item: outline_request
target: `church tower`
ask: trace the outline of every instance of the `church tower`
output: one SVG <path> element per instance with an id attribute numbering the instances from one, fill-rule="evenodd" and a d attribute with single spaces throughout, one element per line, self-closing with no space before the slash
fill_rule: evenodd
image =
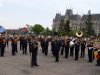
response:
<path id="1" fill-rule="evenodd" d="M 65 18 L 66 17 L 69 19 L 71 19 L 71 17 L 73 14 L 73 10 L 71 9 L 67 9 L 65 14 Z"/>

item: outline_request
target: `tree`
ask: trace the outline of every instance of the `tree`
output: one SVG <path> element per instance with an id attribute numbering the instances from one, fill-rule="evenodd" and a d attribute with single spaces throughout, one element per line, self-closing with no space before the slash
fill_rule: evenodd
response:
<path id="1" fill-rule="evenodd" d="M 43 32 L 40 33 L 43 35 L 52 35 L 52 31 L 47 27 Z"/>
<path id="2" fill-rule="evenodd" d="M 44 30 L 46 31 L 46 35 L 52 35 L 52 32 L 48 27 Z"/>
<path id="3" fill-rule="evenodd" d="M 44 27 L 43 26 L 39 24 L 35 24 L 32 28 L 33 32 L 34 33 L 38 35 L 42 32 L 44 31 Z"/>
<path id="4" fill-rule="evenodd" d="M 76 36 L 76 31 L 78 30 L 70 30 L 69 35 L 72 36 Z"/>
<path id="5" fill-rule="evenodd" d="M 65 23 L 64 19 L 61 19 L 59 27 L 59 31 L 57 32 L 62 32 L 63 30 L 63 26 L 64 28 Z"/>
<path id="6" fill-rule="evenodd" d="M 86 34 L 90 36 L 94 35 L 93 24 L 91 20 L 92 20 L 91 15 L 91 11 L 89 9 L 88 16 L 86 23 L 86 27 L 87 33 Z"/>
<path id="7" fill-rule="evenodd" d="M 69 35 L 70 29 L 70 22 L 71 21 L 67 20 L 64 26 L 64 31 L 65 31 L 67 35 Z"/>
<path id="8" fill-rule="evenodd" d="M 59 34 L 63 36 L 65 35 L 69 35 L 70 33 L 70 21 L 68 20 L 67 19 L 65 23 L 64 19 L 61 19 L 60 25 L 59 28 Z"/>

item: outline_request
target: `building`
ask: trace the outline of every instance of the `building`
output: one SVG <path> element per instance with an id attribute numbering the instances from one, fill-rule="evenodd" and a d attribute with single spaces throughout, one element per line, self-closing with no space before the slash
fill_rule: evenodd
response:
<path id="1" fill-rule="evenodd" d="M 53 20 L 53 22 L 52 29 L 56 31 L 57 33 L 59 31 L 60 25 L 61 20 L 64 19 L 66 22 L 66 20 L 70 20 L 70 26 L 71 30 L 75 30 L 83 28 L 87 27 L 86 26 L 86 22 L 88 18 L 88 14 L 82 15 L 82 16 L 78 14 L 73 14 L 73 10 L 71 9 L 67 9 L 65 15 L 62 15 L 59 13 L 58 12 Z M 93 29 L 96 34 L 96 35 L 100 35 L 100 14 L 91 14 L 93 26 Z"/>
<path id="2" fill-rule="evenodd" d="M 91 14 L 91 17 L 93 25 L 93 29 L 95 33 L 97 36 L 100 35 L 100 14 Z M 88 15 L 83 15 L 81 19 L 81 22 L 84 27 L 86 26 L 85 23 L 87 21 L 88 17 Z"/>
<path id="3" fill-rule="evenodd" d="M 20 34 L 21 32 L 21 30 L 19 29 L 6 29 L 6 32 L 9 34 Z"/>

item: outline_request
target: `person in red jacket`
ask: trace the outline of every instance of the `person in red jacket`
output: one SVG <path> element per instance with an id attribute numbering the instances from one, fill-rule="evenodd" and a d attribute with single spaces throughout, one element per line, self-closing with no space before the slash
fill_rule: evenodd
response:
<path id="1" fill-rule="evenodd" d="M 98 50 L 98 54 L 96 55 L 97 61 L 97 62 L 96 66 L 100 66 L 100 50 Z"/>

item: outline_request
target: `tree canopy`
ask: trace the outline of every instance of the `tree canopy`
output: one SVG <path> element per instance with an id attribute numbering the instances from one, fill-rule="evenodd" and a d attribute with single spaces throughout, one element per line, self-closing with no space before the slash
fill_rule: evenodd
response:
<path id="1" fill-rule="evenodd" d="M 32 28 L 33 32 L 34 33 L 38 35 L 46 29 L 41 25 L 39 24 L 35 24 Z"/>
<path id="2" fill-rule="evenodd" d="M 86 23 L 86 27 L 87 33 L 85 33 L 89 36 L 93 36 L 94 35 L 93 24 L 91 20 L 92 20 L 91 15 L 91 11 L 89 9 L 88 16 Z"/>

